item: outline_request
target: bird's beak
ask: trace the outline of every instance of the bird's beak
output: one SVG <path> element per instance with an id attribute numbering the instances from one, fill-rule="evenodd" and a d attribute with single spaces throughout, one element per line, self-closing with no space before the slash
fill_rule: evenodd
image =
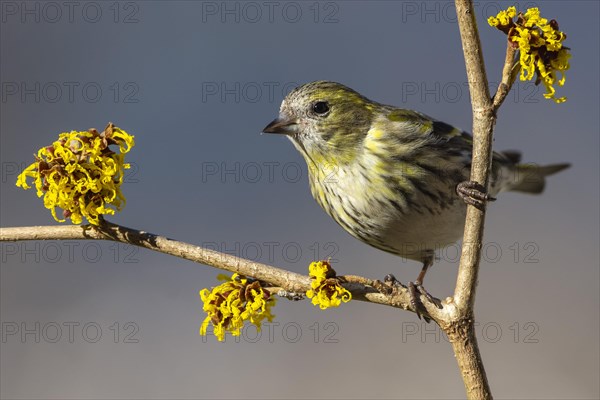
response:
<path id="1" fill-rule="evenodd" d="M 279 117 L 266 126 L 263 130 L 264 133 L 270 133 L 291 135 L 297 133 L 297 123 L 295 120 L 291 120 L 284 118 Z"/>

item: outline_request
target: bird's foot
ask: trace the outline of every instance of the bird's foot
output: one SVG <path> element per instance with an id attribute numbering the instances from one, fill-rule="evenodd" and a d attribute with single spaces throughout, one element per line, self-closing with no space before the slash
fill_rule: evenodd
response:
<path id="1" fill-rule="evenodd" d="M 376 280 L 374 281 L 373 286 L 376 290 L 383 294 L 387 295 L 391 295 L 400 288 L 407 288 L 398 280 L 397 280 L 393 274 L 389 274 L 385 276 L 383 283 L 382 281 Z"/>
<path id="2" fill-rule="evenodd" d="M 480 184 L 474 181 L 463 181 L 456 186 L 456 191 L 459 196 L 464 202 L 477 208 L 483 210 L 485 206 L 488 201 L 495 201 L 496 199 L 486 193 L 486 189 Z"/>
<path id="3" fill-rule="evenodd" d="M 420 298 L 420 294 L 424 296 L 428 302 L 434 304 L 437 308 L 442 309 L 442 302 L 428 293 L 422 285 L 420 281 L 410 282 L 407 287 L 397 280 L 393 274 L 389 274 L 385 276 L 383 283 L 377 279 L 374 283 L 373 287 L 381 293 L 387 295 L 393 295 L 397 290 L 404 289 L 408 289 L 411 307 L 416 313 L 420 320 L 422 317 L 426 322 L 430 322 L 431 318 L 428 312 Z"/>
<path id="4" fill-rule="evenodd" d="M 414 310 L 419 318 L 420 320 L 422 316 L 424 320 L 429 324 L 431 317 L 428 312 L 420 298 L 420 295 L 423 295 L 427 300 L 429 302 L 433 304 L 438 308 L 441 309 L 442 305 L 440 300 L 434 297 L 425 290 L 420 281 L 418 280 L 414 282 L 410 282 L 408 287 L 409 291 L 411 305 Z"/>

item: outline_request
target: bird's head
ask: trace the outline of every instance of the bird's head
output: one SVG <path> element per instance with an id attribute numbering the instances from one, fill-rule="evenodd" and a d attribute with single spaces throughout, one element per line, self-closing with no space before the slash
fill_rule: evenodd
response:
<path id="1" fill-rule="evenodd" d="M 340 162 L 349 161 L 356 156 L 371 125 L 378 105 L 351 89 L 339 83 L 324 81 L 316 81 L 298 87 L 288 94 L 281 104 L 279 116 L 264 128 L 263 132 L 270 133 L 284 134 L 289 137 L 304 156 L 313 160 L 317 158 L 329 160 L 336 159 Z"/>

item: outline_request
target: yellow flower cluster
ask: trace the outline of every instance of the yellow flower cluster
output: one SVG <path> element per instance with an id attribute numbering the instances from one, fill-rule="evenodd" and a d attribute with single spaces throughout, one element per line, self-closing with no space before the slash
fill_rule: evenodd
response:
<path id="1" fill-rule="evenodd" d="M 490 16 L 488 19 L 488 23 L 492 26 L 497 27 L 500 29 L 504 27 L 510 26 L 514 17 L 517 15 L 515 6 L 510 6 L 507 10 L 503 10 L 498 13 L 497 16 Z"/>
<path id="2" fill-rule="evenodd" d="M 520 80 L 531 80 L 536 75 L 536 84 L 543 83 L 546 89 L 545 98 L 554 100 L 557 104 L 566 101 L 566 97 L 556 98 L 554 85 L 563 86 L 565 82 L 565 71 L 569 69 L 569 59 L 571 55 L 568 48 L 562 45 L 567 36 L 558 28 L 558 23 L 554 20 L 549 21 L 541 16 L 538 8 L 529 8 L 525 14 L 519 13 L 516 21 L 512 20 L 517 15 L 515 6 L 488 18 L 488 23 L 502 31 L 508 35 L 508 39 L 520 52 L 519 60 L 521 68 Z"/>
<path id="3" fill-rule="evenodd" d="M 80 132 L 61 133 L 58 140 L 51 145 L 40 149 L 35 157 L 36 161 L 28 167 L 18 176 L 16 185 L 25 189 L 30 189 L 27 178 L 33 178 L 37 191 L 38 198 L 44 196 L 44 204 L 51 212 L 56 221 L 65 222 L 56 215 L 56 207 L 63 208 L 63 218 L 70 218 L 73 224 L 80 224 L 84 216 L 91 224 L 98 225 L 104 214 L 114 215 L 115 209 L 119 212 L 126 203 L 119 187 L 123 183 L 124 170 L 130 168 L 129 164 L 124 163 L 125 154 L 134 146 L 134 137 L 110 123 L 101 134 L 96 129 Z M 120 154 L 115 153 L 108 147 L 113 144 L 119 146 Z"/>
<path id="4" fill-rule="evenodd" d="M 224 341 L 226 332 L 230 331 L 233 336 L 239 336 L 245 321 L 249 320 L 260 331 L 262 321 L 266 318 L 270 323 L 274 317 L 271 313 L 271 308 L 276 304 L 276 299 L 270 296 L 270 293 L 262 288 L 259 282 L 235 273 L 231 278 L 221 273 L 217 278 L 225 282 L 211 290 L 206 289 L 200 290 L 200 296 L 204 304 L 203 309 L 208 315 L 203 322 L 200 328 L 200 335 L 206 335 L 208 324 L 212 323 L 215 336 L 220 341 Z"/>
<path id="5" fill-rule="evenodd" d="M 322 309 L 326 309 L 330 307 L 337 307 L 343 302 L 349 302 L 353 296 L 348 290 L 341 286 L 335 272 L 328 261 L 318 261 L 310 264 L 309 269 L 309 275 L 312 279 L 311 286 L 312 289 L 306 292 L 307 297 L 312 299 L 312 304 L 318 306 Z"/>

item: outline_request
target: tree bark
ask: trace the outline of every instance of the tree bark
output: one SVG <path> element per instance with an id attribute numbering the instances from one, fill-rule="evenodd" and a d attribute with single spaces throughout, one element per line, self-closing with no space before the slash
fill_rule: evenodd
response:
<path id="1" fill-rule="evenodd" d="M 484 231 L 485 211 L 469 205 L 467 211 L 462 250 L 454 297 L 456 308 L 450 324 L 440 325 L 446 332 L 452 344 L 456 359 L 461 372 L 468 399 L 492 399 L 491 392 L 474 332 L 474 305 Z M 495 122 L 495 111 L 489 91 L 482 50 L 475 17 L 475 12 L 472 0 L 455 0 L 456 9 L 466 68 L 473 114 L 473 156 L 470 180 L 478 183 L 487 189 L 491 167 L 493 134 Z"/>

